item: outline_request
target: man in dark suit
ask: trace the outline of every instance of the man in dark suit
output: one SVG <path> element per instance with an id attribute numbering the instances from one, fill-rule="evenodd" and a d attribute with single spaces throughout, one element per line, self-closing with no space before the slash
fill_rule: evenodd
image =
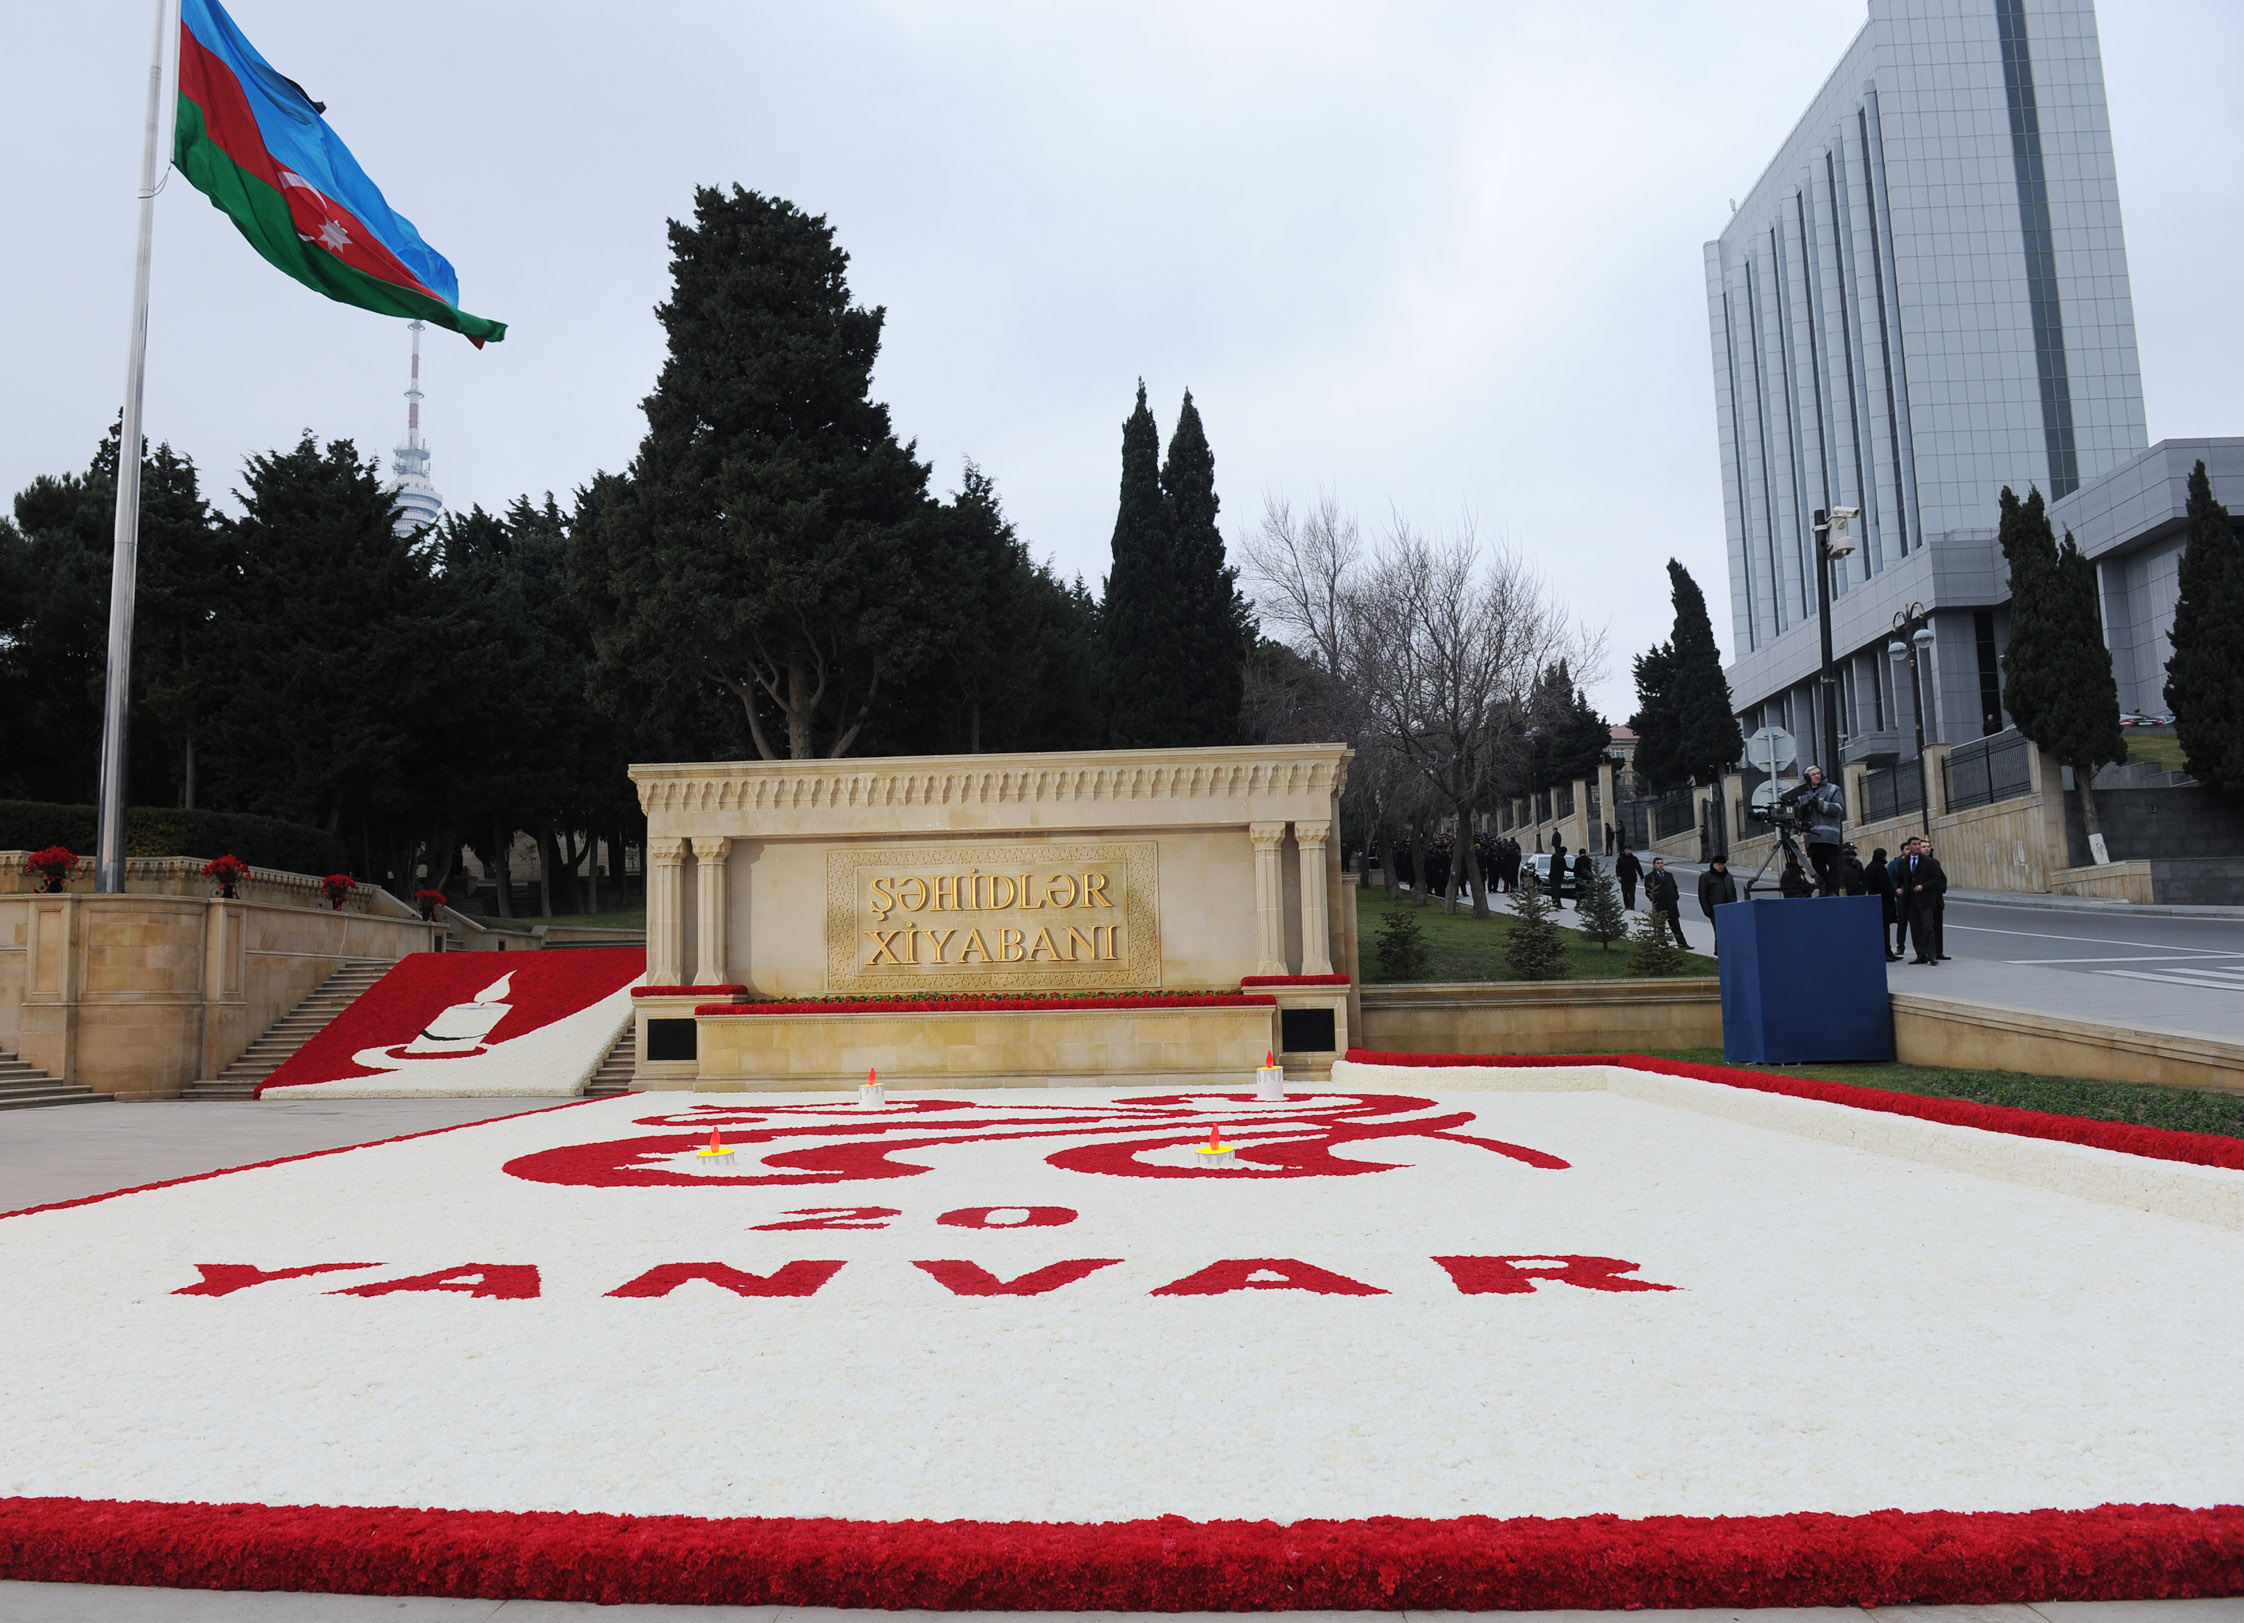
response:
<path id="1" fill-rule="evenodd" d="M 1947 884 L 1939 862 L 1930 854 L 1928 841 L 1912 837 L 1894 866 L 1895 889 L 1916 951 L 1912 963 L 1937 964 L 1939 956 L 1935 930 L 1938 909 Z"/>
<path id="2" fill-rule="evenodd" d="M 1555 910 L 1563 910 L 1563 886 L 1568 873 L 1568 852 L 1562 837 L 1554 831 L 1550 851 L 1551 861 L 1548 885 L 1550 900 Z"/>

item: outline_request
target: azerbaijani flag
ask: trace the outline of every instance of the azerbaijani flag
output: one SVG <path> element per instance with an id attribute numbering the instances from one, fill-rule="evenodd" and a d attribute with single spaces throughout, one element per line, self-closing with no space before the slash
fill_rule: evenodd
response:
<path id="1" fill-rule="evenodd" d="M 450 262 L 427 245 L 410 222 L 394 212 L 320 114 L 325 109 L 267 63 L 215 0 L 182 0 L 174 164 L 273 266 L 334 300 L 385 314 L 419 319 L 460 332 L 479 346 L 505 337 L 505 324 L 465 313 L 458 306 L 458 282 Z"/>

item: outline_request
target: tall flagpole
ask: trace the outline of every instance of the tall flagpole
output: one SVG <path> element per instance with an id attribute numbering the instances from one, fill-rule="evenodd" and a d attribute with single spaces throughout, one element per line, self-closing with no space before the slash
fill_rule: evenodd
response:
<path id="1" fill-rule="evenodd" d="M 127 376 L 119 443 L 96 856 L 96 889 L 111 895 L 125 891 L 125 801 L 131 649 L 136 581 L 144 383 L 151 268 L 154 201 L 159 170 L 157 159 L 167 18 L 172 0 L 156 0 L 141 171 L 134 287 Z"/>

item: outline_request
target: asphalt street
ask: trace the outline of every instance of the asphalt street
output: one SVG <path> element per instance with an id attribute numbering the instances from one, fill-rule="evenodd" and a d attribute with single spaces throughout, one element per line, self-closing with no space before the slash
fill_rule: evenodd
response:
<path id="1" fill-rule="evenodd" d="M 1887 966 L 1890 990 L 2142 1029 L 2244 1041 L 2244 909 L 2177 910 L 2043 897 L 2018 902 L 1979 892 L 1951 895 L 1944 920 L 1948 961 L 1933 966 L 1904 962 Z M 1698 864 L 1669 864 L 1681 890 L 1682 916 L 1692 949 L 1706 951 L 1709 927 L 1697 904 Z M 1576 915 L 1571 902 L 1558 921 L 1575 928 Z"/>

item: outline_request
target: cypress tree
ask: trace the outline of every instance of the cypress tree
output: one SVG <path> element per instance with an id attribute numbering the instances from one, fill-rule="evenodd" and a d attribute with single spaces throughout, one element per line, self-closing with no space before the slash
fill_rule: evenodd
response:
<path id="1" fill-rule="evenodd" d="M 2189 770 L 2198 780 L 2228 795 L 2244 795 L 2244 556 L 2225 506 L 2213 499 L 2204 462 L 2198 461 L 2188 482 L 2187 541 L 2178 565 L 2178 597 L 2170 638 L 2172 648 L 2164 691 Z"/>
<path id="2" fill-rule="evenodd" d="M 2118 696 L 2109 653 L 2103 640 L 2093 564 L 2080 552 L 2069 531 L 2061 548 L 2055 541 L 2038 488 L 2022 503 L 2007 486 L 2001 493 L 2000 542 L 2010 570 L 2012 601 L 2009 643 L 2002 660 L 2003 702 L 2022 734 L 2073 769 L 2087 833 L 2102 832 L 2090 781 L 2097 766 L 2125 759 L 2126 748 L 2118 723 Z"/>
<path id="3" fill-rule="evenodd" d="M 1670 644 L 1673 661 L 1673 684 L 1681 761 L 1694 782 L 1713 783 L 1739 763 L 1745 739 L 1736 718 L 1703 593 L 1683 565 L 1672 558 L 1668 564 L 1675 618 Z"/>
<path id="4" fill-rule="evenodd" d="M 1630 724 L 1640 737 L 1635 765 L 1653 784 L 1712 783 L 1738 763 L 1745 742 L 1734 712 L 1703 593 L 1684 567 L 1672 558 L 1668 564 L 1675 617 L 1671 638 L 1635 660 L 1640 709 Z"/>
<path id="5" fill-rule="evenodd" d="M 1234 569 L 1229 566 L 1217 520 L 1219 505 L 1214 482 L 1214 459 L 1190 391 L 1185 393 L 1160 478 L 1170 547 L 1171 596 L 1166 606 L 1173 623 L 1179 661 L 1175 674 L 1178 730 L 1167 742 L 1180 746 L 1221 745 L 1238 741 L 1244 689 L 1245 619 Z"/>
<path id="6" fill-rule="evenodd" d="M 1134 409 L 1123 427 L 1121 486 L 1103 614 L 1111 692 L 1111 744 L 1121 748 L 1163 747 L 1177 742 L 1185 711 L 1179 681 L 1183 653 L 1170 610 L 1176 594 L 1167 513 L 1160 482 L 1160 441 L 1141 379 Z"/>

